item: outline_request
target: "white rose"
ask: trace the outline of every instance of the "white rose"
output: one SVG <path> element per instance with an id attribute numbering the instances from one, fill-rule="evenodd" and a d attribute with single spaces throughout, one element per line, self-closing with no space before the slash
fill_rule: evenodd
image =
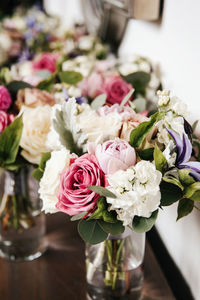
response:
<path id="1" fill-rule="evenodd" d="M 24 123 L 20 145 L 23 149 L 21 153 L 24 158 L 30 162 L 35 164 L 39 164 L 41 157 L 42 153 L 45 153 L 49 151 L 49 149 L 46 145 L 47 134 L 49 133 L 51 122 L 50 118 L 51 110 L 51 106 L 45 105 L 47 106 L 42 106 L 35 108 L 22 107 L 21 112 L 23 115 L 23 125 Z"/>
<path id="2" fill-rule="evenodd" d="M 89 105 L 84 105 L 80 106 L 85 108 L 84 109 L 79 115 L 77 115 L 76 121 L 77 119 L 77 124 L 83 131 L 88 141 L 89 142 L 93 142 L 96 144 L 98 144 L 110 139 L 114 139 L 114 138 L 119 136 L 119 134 L 122 124 L 122 120 L 121 116 L 117 113 L 110 113 L 109 115 L 103 116 L 99 116 L 94 109 L 93 111 Z"/>
<path id="3" fill-rule="evenodd" d="M 43 202 L 43 206 L 42 210 L 46 213 L 54 213 L 58 211 L 56 207 L 56 204 L 58 200 L 57 197 L 58 192 L 60 183 L 60 175 L 64 169 L 68 168 L 69 167 L 70 159 L 70 152 L 64 148 L 60 149 L 62 150 L 57 151 L 53 151 L 51 154 L 51 158 L 47 161 L 43 177 L 40 181 L 40 186 L 39 190 L 40 198 L 41 198 Z"/>
<path id="4" fill-rule="evenodd" d="M 111 205 L 109 210 L 116 210 L 118 217 L 118 219 L 122 221 L 124 226 L 131 225 L 134 216 L 149 217 L 151 216 L 152 212 L 156 210 L 159 206 L 161 197 L 160 190 L 159 186 L 161 181 L 162 176 L 161 172 L 157 171 L 154 165 L 147 161 L 140 161 L 137 165 L 124 171 L 120 170 L 113 174 L 107 176 L 109 184 L 108 189 L 115 194 L 117 198 L 107 198 L 107 202 Z"/>

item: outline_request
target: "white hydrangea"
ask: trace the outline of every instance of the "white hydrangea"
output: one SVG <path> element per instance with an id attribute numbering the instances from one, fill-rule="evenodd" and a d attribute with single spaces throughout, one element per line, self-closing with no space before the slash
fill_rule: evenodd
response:
<path id="1" fill-rule="evenodd" d="M 183 117 L 175 115 L 174 114 L 172 111 L 170 111 L 166 113 L 165 118 L 159 121 L 157 125 L 158 130 L 157 139 L 158 137 L 158 142 L 167 146 L 170 140 L 170 137 L 166 128 L 172 129 L 180 135 L 181 135 L 185 132 L 184 127 L 184 121 Z"/>
<path id="2" fill-rule="evenodd" d="M 63 149 L 57 151 L 53 151 L 51 154 L 51 158 L 47 161 L 43 177 L 40 181 L 40 186 L 39 191 L 40 197 L 43 203 L 43 208 L 41 209 L 47 213 L 55 213 L 58 211 L 56 207 L 56 204 L 58 200 L 57 197 L 60 181 L 60 175 L 64 169 L 68 168 L 69 167 L 70 159 L 70 152 L 64 148 L 61 148 Z"/>
<path id="3" fill-rule="evenodd" d="M 157 171 L 154 164 L 148 161 L 140 161 L 136 166 L 129 168 L 125 171 L 120 170 L 113 174 L 107 176 L 109 184 L 107 188 L 117 196 L 117 198 L 107 198 L 107 202 L 111 205 L 109 210 L 116 210 L 118 217 L 118 219 L 122 221 L 124 226 L 131 225 L 134 216 L 148 217 L 147 218 L 151 216 L 152 212 L 156 210 L 159 206 L 161 197 L 160 190 L 159 186 L 161 181 L 162 176 L 161 172 Z"/>

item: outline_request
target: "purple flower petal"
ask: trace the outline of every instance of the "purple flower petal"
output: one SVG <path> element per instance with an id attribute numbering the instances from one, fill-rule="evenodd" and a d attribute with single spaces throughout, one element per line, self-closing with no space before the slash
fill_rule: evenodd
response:
<path id="1" fill-rule="evenodd" d="M 180 164 L 178 167 L 181 169 L 191 169 L 190 175 L 195 179 L 195 180 L 200 181 L 200 162 L 192 161 L 191 162 L 183 163 L 185 164 Z"/>
<path id="2" fill-rule="evenodd" d="M 185 134 L 183 134 L 183 149 L 181 155 L 178 157 L 177 164 L 185 163 L 188 162 L 191 157 L 192 151 L 192 145 L 187 135 Z"/>
<path id="3" fill-rule="evenodd" d="M 167 128 L 168 133 L 169 133 L 174 140 L 176 144 L 177 149 L 177 153 L 178 157 L 180 156 L 183 150 L 183 143 L 181 138 L 179 134 L 178 134 L 172 130 Z M 178 161 L 178 158 L 177 159 Z"/>

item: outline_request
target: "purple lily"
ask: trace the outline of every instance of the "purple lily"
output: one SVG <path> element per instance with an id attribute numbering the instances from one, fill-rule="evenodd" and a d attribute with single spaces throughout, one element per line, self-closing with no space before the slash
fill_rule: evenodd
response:
<path id="1" fill-rule="evenodd" d="M 167 129 L 169 133 L 174 140 L 176 144 L 177 152 L 177 156 L 175 164 L 179 169 L 191 169 L 190 174 L 196 181 L 200 181 L 200 162 L 193 161 L 189 161 L 191 157 L 192 151 L 192 145 L 187 135 L 185 134 L 184 133 L 182 139 L 181 136 L 172 130 L 171 129 Z"/>

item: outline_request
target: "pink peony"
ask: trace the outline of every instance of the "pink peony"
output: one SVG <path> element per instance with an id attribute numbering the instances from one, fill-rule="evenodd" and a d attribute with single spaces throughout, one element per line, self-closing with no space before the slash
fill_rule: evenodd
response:
<path id="1" fill-rule="evenodd" d="M 95 153 L 98 161 L 101 168 L 106 175 L 115 173 L 116 171 L 121 170 L 125 170 L 130 167 L 135 165 L 136 163 L 136 154 L 134 148 L 129 145 L 128 142 L 122 140 L 118 138 L 114 139 L 116 140 L 111 140 L 104 142 L 101 146 L 100 144 L 96 146 Z"/>
<path id="2" fill-rule="evenodd" d="M 2 133 L 5 128 L 14 120 L 14 115 L 10 114 L 8 114 L 4 111 L 0 110 L 0 133 Z"/>
<path id="3" fill-rule="evenodd" d="M 116 103 L 120 104 L 123 99 L 129 92 L 132 88 L 132 85 L 126 82 L 119 76 L 112 76 L 108 78 L 107 78 L 104 83 L 104 90 L 107 95 L 107 102 L 111 104 L 115 104 Z"/>
<path id="4" fill-rule="evenodd" d="M 105 175 L 101 169 L 96 158 L 93 154 L 85 154 L 80 157 L 74 160 L 70 167 L 62 172 L 61 176 L 61 180 L 58 197 L 58 201 L 56 205 L 57 209 L 70 215 L 75 215 L 81 212 L 89 212 L 93 210 L 96 206 L 99 195 L 92 191 L 87 188 L 87 186 L 106 186 L 106 179 Z"/>
<path id="5" fill-rule="evenodd" d="M 0 85 L 0 110 L 2 110 L 6 111 L 10 106 L 12 102 L 12 100 L 9 92 L 4 86 Z"/>
<path id="6" fill-rule="evenodd" d="M 42 53 L 39 59 L 33 62 L 33 67 L 35 71 L 43 70 L 44 69 L 48 70 L 52 73 L 54 73 L 56 70 L 56 65 L 58 57 L 58 54 L 45 52 L 46 53 Z"/>

